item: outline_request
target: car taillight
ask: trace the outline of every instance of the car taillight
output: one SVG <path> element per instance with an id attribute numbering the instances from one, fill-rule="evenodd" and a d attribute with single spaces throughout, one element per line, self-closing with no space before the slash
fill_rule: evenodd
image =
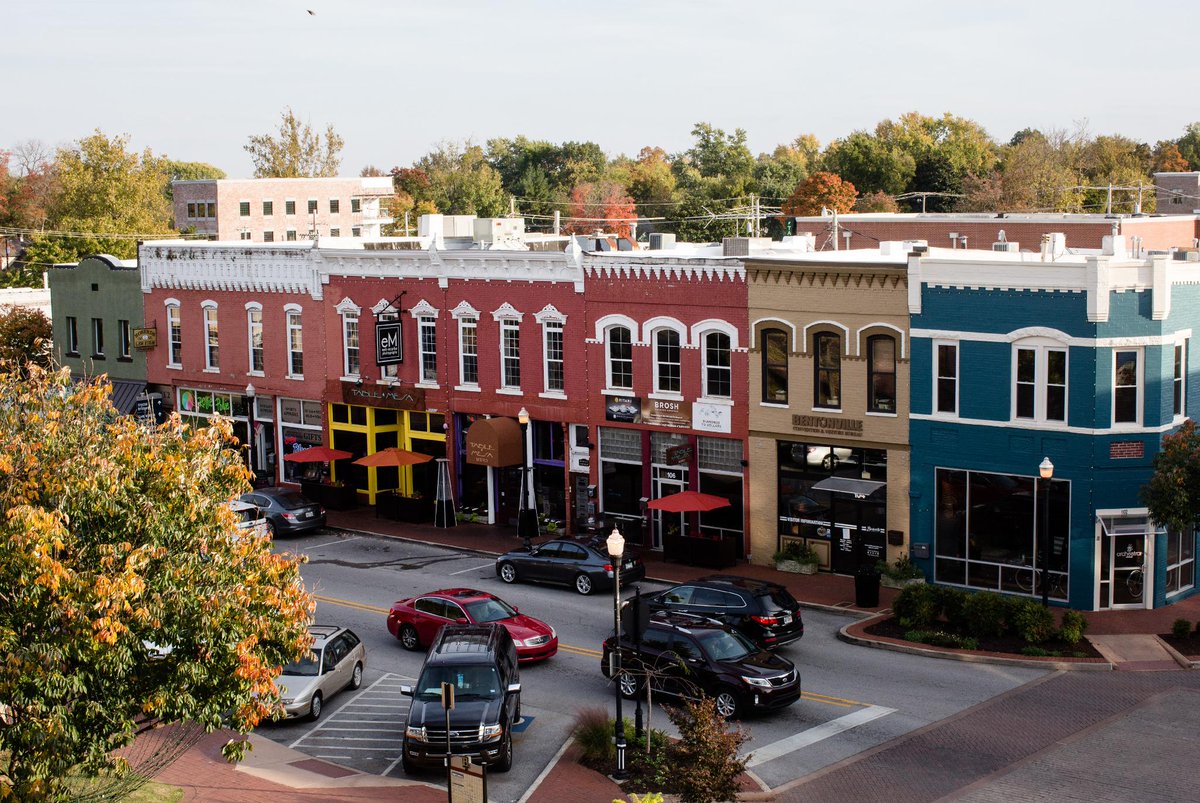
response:
<path id="1" fill-rule="evenodd" d="M 294 520 L 297 518 L 296 514 L 286 512 L 282 514 L 283 518 L 287 520 Z"/>
<path id="2" fill-rule="evenodd" d="M 775 616 L 761 616 L 756 615 L 749 617 L 755 622 L 764 626 L 774 626 L 780 624 L 780 619 Z"/>
<path id="3" fill-rule="evenodd" d="M 614 570 L 612 564 L 605 564 L 603 568 L 603 571 L 610 573 Z"/>

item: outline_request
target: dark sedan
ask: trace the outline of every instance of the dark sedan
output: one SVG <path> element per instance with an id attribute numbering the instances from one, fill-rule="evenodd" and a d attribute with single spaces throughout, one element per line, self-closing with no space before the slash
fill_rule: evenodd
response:
<path id="1" fill-rule="evenodd" d="M 320 504 L 313 502 L 296 492 L 281 488 L 257 489 L 257 490 L 241 495 L 240 500 L 256 506 L 267 521 L 267 527 L 270 534 L 295 534 L 323 528 L 326 523 L 326 511 Z"/>
<path id="2" fill-rule="evenodd" d="M 613 581 L 613 566 L 610 558 L 602 549 L 588 543 L 565 539 L 547 542 L 529 549 L 521 547 L 496 558 L 496 573 L 506 584 L 521 581 L 554 583 L 573 587 L 578 593 L 586 595 L 597 589 L 611 588 Z M 624 555 L 620 571 L 621 583 L 638 581 L 645 577 L 645 566 L 637 555 L 628 552 Z"/>

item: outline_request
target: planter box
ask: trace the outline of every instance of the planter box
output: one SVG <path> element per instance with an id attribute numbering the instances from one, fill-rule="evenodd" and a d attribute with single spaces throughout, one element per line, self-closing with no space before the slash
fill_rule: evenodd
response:
<path id="1" fill-rule="evenodd" d="M 319 503 L 328 509 L 337 510 L 344 510 L 351 509 L 357 505 L 357 490 L 350 486 L 335 486 L 317 482 L 307 481 L 301 481 L 301 494 L 311 500 Z"/>
<path id="2" fill-rule="evenodd" d="M 433 519 L 434 508 L 432 500 L 424 498 L 415 498 L 403 496 L 387 492 L 376 493 L 376 509 L 377 515 L 385 518 L 412 523 L 426 523 Z"/>
<path id="3" fill-rule="evenodd" d="M 903 589 L 913 585 L 920 585 L 926 583 L 923 577 L 914 578 L 896 579 L 890 577 L 886 574 L 882 574 L 880 582 L 883 587 L 895 589 Z"/>
<path id="4" fill-rule="evenodd" d="M 789 560 L 777 561 L 775 565 L 776 569 L 783 572 L 811 575 L 818 571 L 818 564 L 814 563 L 805 563 Z"/>

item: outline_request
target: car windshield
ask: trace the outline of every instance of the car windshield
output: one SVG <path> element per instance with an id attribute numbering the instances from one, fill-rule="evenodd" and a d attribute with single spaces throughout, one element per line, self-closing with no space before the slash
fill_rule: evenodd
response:
<path id="1" fill-rule="evenodd" d="M 731 633 L 721 630 L 709 630 L 698 633 L 698 639 L 702 648 L 710 659 L 716 661 L 736 661 L 756 652 L 755 648 L 742 636 L 735 632 Z"/>
<path id="2" fill-rule="evenodd" d="M 320 658 L 321 653 L 317 651 L 305 657 L 284 666 L 282 675 L 300 676 L 305 677 L 319 675 Z"/>
<path id="3" fill-rule="evenodd" d="M 423 700 L 441 700 L 441 683 L 450 683 L 455 686 L 455 700 L 472 699 L 497 699 L 501 693 L 499 676 L 494 666 L 436 666 L 427 668 L 419 679 L 416 690 L 416 698 Z"/>
<path id="4" fill-rule="evenodd" d="M 473 621 L 480 624 L 499 621 L 513 617 L 517 614 L 515 610 L 501 600 L 492 598 L 468 603 L 465 606 Z"/>
<path id="5" fill-rule="evenodd" d="M 308 506 L 313 503 L 298 493 L 291 492 L 279 494 L 273 496 L 280 506 L 286 509 L 295 509 Z"/>

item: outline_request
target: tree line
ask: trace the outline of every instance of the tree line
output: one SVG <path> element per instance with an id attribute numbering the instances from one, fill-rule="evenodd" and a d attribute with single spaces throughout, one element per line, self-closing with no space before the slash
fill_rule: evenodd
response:
<path id="1" fill-rule="evenodd" d="M 389 208 L 396 221 L 388 234 L 411 233 L 419 214 L 523 215 L 530 230 L 550 230 L 557 212 L 563 233 L 603 231 L 625 235 L 653 230 L 673 232 L 687 240 L 710 241 L 738 233 L 786 234 L 783 216 L 817 214 L 823 209 L 866 211 L 1154 212 L 1153 172 L 1200 169 L 1200 121 L 1188 125 L 1179 137 L 1150 144 L 1119 135 L 1092 135 L 1083 124 L 1070 131 L 1026 128 L 1000 143 L 975 121 L 948 113 L 937 117 L 911 112 L 823 144 L 809 133 L 755 155 L 742 128 L 730 132 L 701 121 L 692 128 L 690 146 L 677 154 L 649 145 L 633 156 L 610 156 L 595 142 L 553 142 L 520 136 L 440 143 L 410 165 L 362 167 L 361 175 L 392 176 L 396 191 Z M 110 136 L 99 131 L 53 151 L 33 140 L 0 152 L 0 232 L 24 234 L 24 260 L 0 277 L 0 285 L 36 284 L 44 267 L 101 251 L 125 258 L 135 255 L 137 239 L 178 235 L 170 208 L 172 180 L 226 177 L 218 166 L 129 150 L 129 135 Z M 258 177 L 337 176 L 344 142 L 331 125 L 316 133 L 289 108 L 282 112 L 278 131 L 249 136 L 245 145 Z"/>

